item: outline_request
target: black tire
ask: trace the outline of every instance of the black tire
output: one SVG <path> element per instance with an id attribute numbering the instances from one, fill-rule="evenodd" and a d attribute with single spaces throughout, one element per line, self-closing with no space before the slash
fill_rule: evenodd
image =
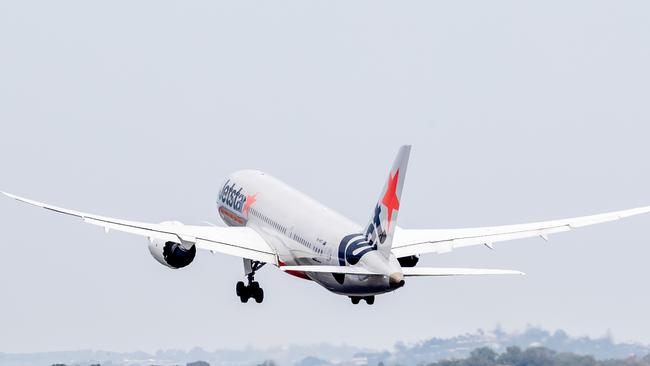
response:
<path id="1" fill-rule="evenodd" d="M 368 305 L 373 305 L 375 301 L 375 296 L 368 296 L 370 297 L 366 297 L 365 300 Z"/>
<path id="2" fill-rule="evenodd" d="M 242 294 L 244 295 L 239 296 L 241 302 L 243 303 L 247 303 L 250 298 L 251 297 L 247 294 Z"/>
<path id="3" fill-rule="evenodd" d="M 252 290 L 253 293 L 258 289 L 260 288 L 259 283 L 254 281 L 253 282 L 252 281 L 248 287 Z"/>
<path id="4" fill-rule="evenodd" d="M 237 296 L 241 297 L 246 292 L 246 288 L 245 284 L 241 281 L 238 281 L 236 285 L 236 292 Z"/>
<path id="5" fill-rule="evenodd" d="M 360 297 L 350 297 L 352 304 L 356 305 L 359 304 L 360 300 Z"/>
<path id="6" fill-rule="evenodd" d="M 254 294 L 254 298 L 257 303 L 262 303 L 264 298 L 264 292 L 262 288 L 257 288 Z"/>

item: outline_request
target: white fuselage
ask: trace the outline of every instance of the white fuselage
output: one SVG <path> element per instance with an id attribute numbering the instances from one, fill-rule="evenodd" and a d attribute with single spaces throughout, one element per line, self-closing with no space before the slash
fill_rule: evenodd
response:
<path id="1" fill-rule="evenodd" d="M 397 259 L 391 253 L 390 258 L 384 258 L 375 250 L 361 246 L 354 250 L 346 250 L 351 237 L 358 242 L 363 241 L 364 228 L 338 213 L 329 209 L 313 199 L 271 176 L 262 172 L 253 170 L 243 170 L 231 174 L 221 188 L 217 202 L 220 216 L 228 226 L 247 226 L 256 231 L 277 253 L 280 265 L 323 265 L 336 266 L 363 265 L 381 271 L 386 276 L 374 275 L 334 275 L 330 273 L 312 273 L 294 272 L 289 274 L 314 281 L 331 291 L 340 294 L 366 296 L 384 293 L 396 289 L 390 286 L 388 275 L 397 271 L 401 272 Z"/>

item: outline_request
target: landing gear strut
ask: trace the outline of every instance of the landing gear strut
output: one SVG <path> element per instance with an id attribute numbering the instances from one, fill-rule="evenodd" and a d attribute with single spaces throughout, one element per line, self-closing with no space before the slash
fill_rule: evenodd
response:
<path id="1" fill-rule="evenodd" d="M 236 289 L 236 293 L 242 303 L 247 303 L 250 298 L 253 298 L 258 303 L 262 303 L 264 296 L 264 292 L 258 282 L 254 281 L 255 272 L 265 265 L 265 262 L 253 261 L 248 259 L 244 259 L 244 266 L 247 278 L 247 286 L 241 281 L 237 282 Z"/>
<path id="2" fill-rule="evenodd" d="M 350 296 L 351 302 L 356 305 L 359 304 L 360 300 L 365 300 L 368 305 L 373 305 L 375 300 L 375 296 L 368 296 L 364 297 L 354 296 Z"/>

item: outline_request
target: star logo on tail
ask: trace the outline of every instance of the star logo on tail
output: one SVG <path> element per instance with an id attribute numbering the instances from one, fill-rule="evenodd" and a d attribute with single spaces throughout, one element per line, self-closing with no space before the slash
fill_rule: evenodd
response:
<path id="1" fill-rule="evenodd" d="M 393 211 L 399 211 L 400 203 L 396 193 L 399 176 L 399 168 L 393 176 L 389 176 L 387 187 L 385 194 L 382 200 L 382 204 L 388 209 L 387 214 L 388 223 L 388 227 L 387 231 L 389 232 L 392 218 Z"/>

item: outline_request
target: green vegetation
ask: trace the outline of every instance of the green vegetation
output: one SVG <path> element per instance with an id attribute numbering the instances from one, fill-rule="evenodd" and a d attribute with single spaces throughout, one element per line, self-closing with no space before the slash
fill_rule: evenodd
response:
<path id="1" fill-rule="evenodd" d="M 559 353 L 550 349 L 542 347 L 534 347 L 523 350 L 518 347 L 508 347 L 505 352 L 499 354 L 487 347 L 478 348 L 471 352 L 470 356 L 464 359 L 444 360 L 437 362 L 427 364 L 427 366 L 650 366 L 650 354 L 642 358 L 632 357 L 624 359 L 608 360 L 597 360 L 591 356 L 586 356 L 569 353 Z"/>
<path id="2" fill-rule="evenodd" d="M 194 362 L 190 362 L 185 365 L 187 366 L 209 366 L 211 365 L 207 362 L 203 361 L 198 361 Z"/>

